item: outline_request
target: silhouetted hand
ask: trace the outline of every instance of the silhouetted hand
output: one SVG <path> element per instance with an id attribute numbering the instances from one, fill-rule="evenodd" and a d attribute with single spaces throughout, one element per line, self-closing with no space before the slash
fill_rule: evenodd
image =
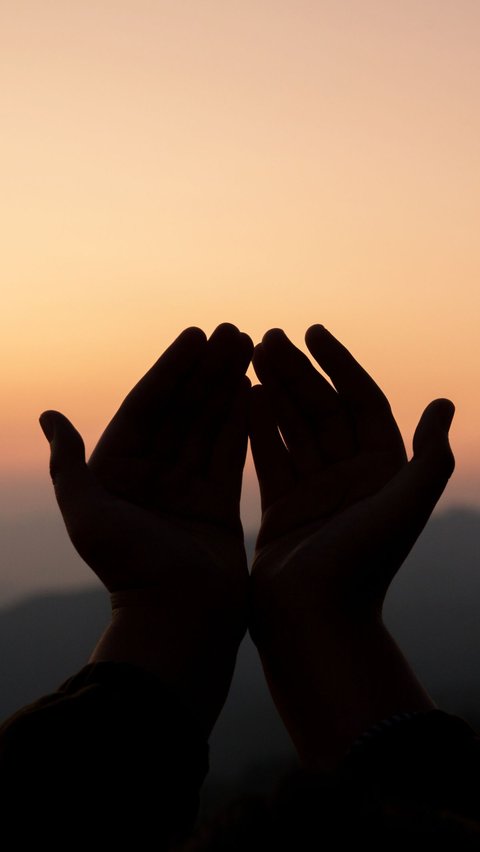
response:
<path id="1" fill-rule="evenodd" d="M 251 632 L 258 646 L 275 700 L 304 760 L 315 763 L 334 762 L 365 727 L 392 713 L 433 707 L 381 622 L 382 606 L 388 586 L 425 525 L 455 466 L 447 437 L 454 409 L 449 400 L 435 400 L 424 411 L 414 436 L 414 458 L 408 463 L 402 439 L 385 395 L 350 354 L 322 325 L 308 329 L 305 342 L 315 359 L 333 382 L 333 387 L 279 329 L 268 332 L 254 352 L 253 365 L 262 384 L 251 389 L 251 446 L 261 489 L 262 519 L 253 568 L 253 602 Z"/>
<path id="2" fill-rule="evenodd" d="M 246 406 L 249 382 L 245 375 L 253 347 L 250 338 L 229 324 L 219 326 L 208 341 L 202 331 L 193 327 L 184 331 L 128 395 L 86 464 L 83 440 L 64 415 L 52 411 L 43 413 L 40 423 L 51 443 L 51 472 L 57 498 L 70 538 L 80 554 L 112 594 L 113 621 L 91 659 L 119 659 L 144 665 L 161 676 L 167 688 L 195 707 L 201 725 L 208 731 L 225 699 L 239 642 L 246 629 L 247 570 L 239 508 L 241 481 L 247 442 Z"/>

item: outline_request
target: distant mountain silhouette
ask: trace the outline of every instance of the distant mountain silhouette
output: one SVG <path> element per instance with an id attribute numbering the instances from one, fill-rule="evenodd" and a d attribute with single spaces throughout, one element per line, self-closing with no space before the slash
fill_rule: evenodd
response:
<path id="1" fill-rule="evenodd" d="M 0 607 L 17 602 L 20 598 L 66 591 L 82 591 L 87 587 L 101 589 L 101 585 L 73 548 L 57 507 L 52 503 L 40 510 L 18 514 L 12 517 L 0 515 L 0 534 L 1 550 L 0 573 Z"/>
<path id="2" fill-rule="evenodd" d="M 85 664 L 96 642 L 109 620 L 109 600 L 105 593 L 93 589 L 76 593 L 63 593 L 33 597 L 0 611 L 0 714 L 2 718 L 21 706 L 56 688 L 68 677 Z"/>
<path id="3" fill-rule="evenodd" d="M 435 516 L 430 522 L 394 582 L 386 602 L 385 619 L 389 627 L 436 701 L 445 709 L 469 717 L 476 727 L 480 727 L 480 512 L 462 509 Z"/>
<path id="4" fill-rule="evenodd" d="M 478 727 L 480 717 L 480 513 L 469 510 L 455 510 L 433 518 L 394 583 L 386 604 L 386 621 L 422 680 L 440 706 L 467 718 Z M 52 690 L 85 663 L 109 617 L 109 597 L 102 591 L 88 589 L 82 592 L 49 594 L 29 598 L 0 611 L 0 716 L 4 718 L 19 707 Z M 259 785 L 269 784 L 271 775 L 294 759 L 292 748 L 267 691 L 256 652 L 250 641 L 246 639 L 240 650 L 237 668 L 229 698 L 215 729 L 211 742 L 212 775 L 206 794 L 221 780 L 225 789 L 238 776 L 254 775 Z M 252 550 L 254 542 L 248 541 L 248 551 Z"/>

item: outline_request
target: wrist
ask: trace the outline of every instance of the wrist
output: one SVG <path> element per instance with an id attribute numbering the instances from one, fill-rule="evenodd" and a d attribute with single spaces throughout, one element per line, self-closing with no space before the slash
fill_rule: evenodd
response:
<path id="1" fill-rule="evenodd" d="M 89 663 L 114 662 L 131 664 L 156 677 L 166 691 L 178 705 L 193 712 L 204 736 L 208 736 L 225 701 L 231 680 L 240 638 L 238 634 L 234 636 L 224 635 L 206 613 L 189 611 L 182 616 L 175 609 L 171 610 L 158 590 L 140 589 L 117 592 L 111 595 L 112 607 L 111 621 L 91 655 Z"/>
<path id="2" fill-rule="evenodd" d="M 266 635 L 259 649 L 266 676 L 275 702 L 304 764 L 316 768 L 330 768 L 341 760 L 357 737 L 375 723 L 399 713 L 428 711 L 436 706 L 421 685 L 398 647 L 379 618 L 362 622 L 330 618 L 302 623 L 301 619 L 295 619 L 295 629 L 291 630 L 289 625 L 284 625 L 283 639 L 277 631 L 274 637 Z"/>

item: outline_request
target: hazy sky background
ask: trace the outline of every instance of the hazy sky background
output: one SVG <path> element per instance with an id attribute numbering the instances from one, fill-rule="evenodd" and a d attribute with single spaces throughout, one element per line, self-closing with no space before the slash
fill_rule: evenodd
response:
<path id="1" fill-rule="evenodd" d="M 347 344 L 388 393 L 409 447 L 414 427 L 424 406 L 437 395 L 451 397 L 458 407 L 452 437 L 458 468 L 442 504 L 480 505 L 478 328 L 480 319 L 479 254 L 480 198 L 480 6 L 476 0 L 287 0 L 97 0 L 93 1 L 11 0 L 0 7 L 1 154 L 0 233 L 1 317 L 0 510 L 12 522 L 55 511 L 47 476 L 47 446 L 37 424 L 38 414 L 47 407 L 62 409 L 82 432 L 90 449 L 128 389 L 185 325 L 196 324 L 210 333 L 220 321 L 233 321 L 258 341 L 267 328 L 281 325 L 299 346 L 308 325 L 321 321 Z M 255 524 L 255 490 L 250 463 L 246 475 L 245 518 L 249 529 Z M 38 535 L 25 521 L 25 537 Z M 37 542 L 43 559 L 48 545 Z"/>

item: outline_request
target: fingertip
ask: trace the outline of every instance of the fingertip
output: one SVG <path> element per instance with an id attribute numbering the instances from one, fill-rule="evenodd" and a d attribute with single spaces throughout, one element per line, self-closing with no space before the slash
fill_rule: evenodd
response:
<path id="1" fill-rule="evenodd" d="M 207 339 L 205 332 L 200 328 L 195 326 L 191 326 L 183 330 L 178 336 L 177 340 L 183 339 L 188 339 L 192 341 L 204 342 L 205 343 Z"/>
<path id="2" fill-rule="evenodd" d="M 39 423 L 45 437 L 50 444 L 53 439 L 55 431 L 55 422 L 54 413 L 50 411 L 45 411 L 40 415 L 39 419 Z"/>
<path id="3" fill-rule="evenodd" d="M 455 414 L 455 405 L 450 399 L 442 398 L 435 401 L 438 414 L 444 429 L 448 432 L 449 430 Z"/>
<path id="4" fill-rule="evenodd" d="M 326 328 L 323 324 L 319 323 L 315 323 L 310 326 L 309 327 L 306 332 L 306 335 L 315 334 L 323 334 L 327 332 Z"/>
<path id="5" fill-rule="evenodd" d="M 219 324 L 214 330 L 209 338 L 210 340 L 215 339 L 218 337 L 228 337 L 236 336 L 240 334 L 240 332 L 237 326 L 233 324 L 228 322 L 224 322 Z"/>
<path id="6" fill-rule="evenodd" d="M 305 333 L 305 341 L 308 345 L 309 340 L 315 340 L 320 339 L 328 334 L 327 330 L 324 325 L 320 324 L 314 324 L 308 328 Z"/>
<path id="7" fill-rule="evenodd" d="M 237 365 L 241 366 L 243 370 L 246 370 L 251 360 L 254 346 L 251 338 L 247 333 L 239 331 L 238 327 L 230 323 L 223 323 L 217 326 L 208 340 L 209 347 L 220 355 L 233 358 Z"/>
<path id="8" fill-rule="evenodd" d="M 305 334 L 305 342 L 308 349 L 319 365 L 330 375 L 329 370 L 332 366 L 331 361 L 332 358 L 337 358 L 341 352 L 342 348 L 339 343 L 323 325 L 319 324 L 315 324 L 308 328 Z M 331 346 L 336 343 L 337 345 Z"/>
<path id="9" fill-rule="evenodd" d="M 323 324 L 315 324 L 308 328 L 305 334 L 305 342 L 310 352 L 316 357 L 317 357 L 316 353 L 320 353 L 325 345 L 326 344 L 334 342 L 339 343 Z"/>
<path id="10" fill-rule="evenodd" d="M 275 327 L 266 331 L 263 336 L 262 341 L 263 344 L 267 344 L 283 343 L 289 339 L 283 329 Z"/>
<path id="11" fill-rule="evenodd" d="M 455 459 L 449 443 L 448 433 L 455 409 L 453 403 L 447 399 L 438 399 L 431 402 L 426 408 L 421 417 L 414 434 L 413 443 L 414 459 L 429 461 L 433 471 L 446 482 L 453 472 L 455 467 Z"/>
<path id="12" fill-rule="evenodd" d="M 442 430 L 448 433 L 450 427 L 455 413 L 455 406 L 451 400 L 444 398 L 440 398 L 434 400 L 428 404 L 422 416 L 421 420 L 428 424 L 440 426 Z"/>
<path id="13" fill-rule="evenodd" d="M 449 431 L 455 412 L 455 406 L 451 400 L 444 398 L 440 398 L 432 402 L 428 408 L 434 411 L 437 423 L 443 435 L 439 440 L 439 455 L 444 474 L 448 478 L 453 474 L 455 467 L 455 457 L 449 442 Z"/>
<path id="14" fill-rule="evenodd" d="M 58 428 L 62 429 L 65 423 L 69 427 L 74 428 L 66 416 L 57 410 L 46 410 L 39 416 L 39 423 L 48 441 L 52 442 L 57 432 Z"/>

